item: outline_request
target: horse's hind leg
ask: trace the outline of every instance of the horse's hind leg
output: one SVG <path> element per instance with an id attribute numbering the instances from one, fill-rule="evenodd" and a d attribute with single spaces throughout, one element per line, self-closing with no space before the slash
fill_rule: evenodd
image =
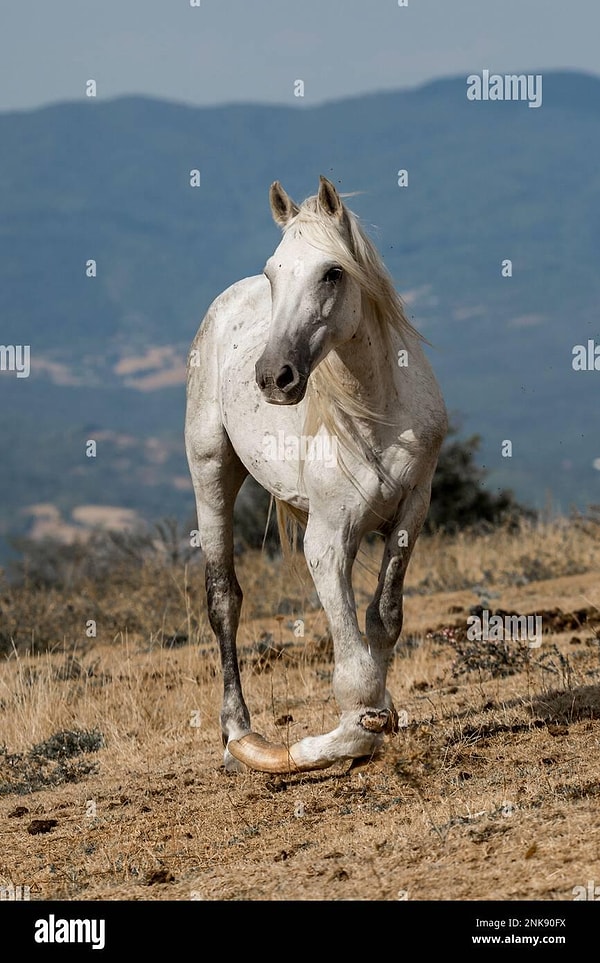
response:
<path id="1" fill-rule="evenodd" d="M 230 739 L 238 739 L 250 731 L 249 713 L 243 696 L 236 647 L 236 638 L 242 602 L 242 591 L 235 573 L 233 553 L 233 510 L 236 498 L 247 471 L 236 455 L 223 428 L 219 427 L 210 433 L 196 432 L 193 444 L 188 446 L 188 456 L 195 492 L 200 539 L 206 562 L 205 578 L 209 621 L 218 641 L 221 659 L 224 691 L 221 715 L 221 727 L 225 748 Z M 224 759 L 227 769 L 241 768 L 226 749 Z"/>
<path id="2" fill-rule="evenodd" d="M 402 503 L 395 525 L 387 538 L 376 592 L 366 614 L 366 633 L 370 649 L 382 666 L 387 676 L 387 668 L 402 629 L 403 621 L 403 590 L 406 571 L 416 542 L 426 517 L 430 501 L 430 488 L 415 488 Z"/>

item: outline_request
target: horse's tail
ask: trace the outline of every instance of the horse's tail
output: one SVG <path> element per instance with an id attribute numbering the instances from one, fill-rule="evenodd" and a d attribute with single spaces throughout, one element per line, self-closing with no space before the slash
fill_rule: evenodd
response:
<path id="1" fill-rule="evenodd" d="M 275 497 L 277 525 L 283 556 L 285 560 L 293 566 L 298 544 L 298 535 L 300 530 L 306 528 L 307 518 L 306 513 Z"/>

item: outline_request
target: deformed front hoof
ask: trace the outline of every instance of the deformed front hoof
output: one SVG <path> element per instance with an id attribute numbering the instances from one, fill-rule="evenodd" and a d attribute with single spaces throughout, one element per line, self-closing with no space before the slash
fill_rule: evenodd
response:
<path id="1" fill-rule="evenodd" d="M 370 732 L 379 733 L 393 734 L 398 732 L 398 714 L 394 707 L 377 710 L 366 710 L 359 718 L 359 724 L 365 729 Z"/>

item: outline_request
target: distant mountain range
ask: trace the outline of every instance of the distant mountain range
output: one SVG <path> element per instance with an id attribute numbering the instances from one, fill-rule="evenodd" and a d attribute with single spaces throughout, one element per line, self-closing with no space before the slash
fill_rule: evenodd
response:
<path id="1" fill-rule="evenodd" d="M 183 448 L 184 368 L 188 346 L 211 299 L 234 280 L 260 271 L 279 238 L 268 207 L 268 185 L 277 178 L 298 201 L 315 191 L 322 172 L 346 192 L 359 192 L 347 202 L 363 218 L 406 300 L 411 318 L 433 345 L 429 352 L 452 412 L 461 416 L 464 432 L 482 434 L 481 460 L 491 471 L 489 487 L 511 487 L 521 500 L 540 508 L 549 498 L 561 510 L 600 501 L 600 370 L 573 370 L 573 347 L 600 343 L 600 78 L 572 72 L 543 73 L 543 104 L 536 110 L 521 101 L 469 101 L 465 77 L 437 81 L 415 90 L 370 95 L 314 107 L 235 106 L 198 109 L 140 97 L 70 103 L 38 110 L 0 114 L 0 345 L 30 345 L 31 371 L 28 379 L 0 369 L 0 533 L 62 533 L 66 538 L 104 519 L 134 525 L 168 515 L 191 518 L 194 510 Z M 86 441 L 97 440 L 96 458 L 86 457 Z M 200 187 L 190 186 L 191 170 L 199 170 Z M 505 440 L 512 441 L 512 458 L 501 455 Z"/>

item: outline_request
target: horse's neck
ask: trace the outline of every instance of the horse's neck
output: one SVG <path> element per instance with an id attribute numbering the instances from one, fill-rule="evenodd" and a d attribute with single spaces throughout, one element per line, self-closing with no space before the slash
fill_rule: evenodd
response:
<path id="1" fill-rule="evenodd" d="M 354 337 L 330 353 L 331 364 L 336 376 L 347 390 L 370 410 L 384 414 L 394 402 L 397 396 L 397 386 L 396 382 L 397 364 L 396 359 L 393 355 L 393 339 L 387 339 L 379 324 L 369 324 L 367 320 L 363 319 Z"/>

